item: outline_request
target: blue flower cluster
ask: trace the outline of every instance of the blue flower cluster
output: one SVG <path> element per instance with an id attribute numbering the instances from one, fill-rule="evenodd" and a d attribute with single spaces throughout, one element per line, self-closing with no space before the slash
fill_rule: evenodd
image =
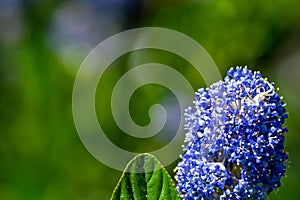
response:
<path id="1" fill-rule="evenodd" d="M 245 199 L 264 199 L 268 193 L 280 186 L 280 179 L 285 174 L 288 156 L 284 149 L 284 134 L 288 131 L 283 125 L 287 116 L 284 103 L 274 88 L 273 84 L 264 79 L 260 72 L 252 72 L 246 68 L 237 67 L 236 69 L 231 68 L 228 72 L 224 80 L 216 83 L 206 89 L 200 88 L 196 94 L 196 98 L 194 102 L 194 108 L 189 107 L 186 111 L 186 134 L 184 152 L 176 169 L 177 188 L 180 194 L 182 199 L 188 200 L 205 199 L 230 199 L 234 200 Z"/>

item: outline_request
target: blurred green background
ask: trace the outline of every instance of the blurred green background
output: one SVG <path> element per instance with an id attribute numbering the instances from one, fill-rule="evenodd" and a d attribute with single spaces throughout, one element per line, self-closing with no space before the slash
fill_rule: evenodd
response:
<path id="1" fill-rule="evenodd" d="M 300 2 L 296 0 L 245 1 L 229 0 L 167 0 L 163 1 L 145 0 L 89 0 L 85 1 L 73 0 L 53 1 L 23 0 L 0 0 L 0 158 L 0 200 L 23 200 L 108 199 L 121 174 L 117 171 L 103 165 L 88 153 L 78 137 L 72 118 L 72 89 L 76 73 L 83 59 L 92 48 L 108 37 L 121 31 L 136 27 L 155 26 L 170 28 L 186 34 L 198 41 L 208 52 L 214 60 L 223 76 L 231 66 L 247 65 L 252 69 L 260 71 L 280 88 L 280 94 L 284 96 L 289 114 L 287 124 L 289 132 L 286 136 L 286 150 L 290 153 L 287 177 L 282 180 L 283 185 L 274 196 L 278 199 L 299 199 L 296 195 L 300 182 L 300 142 L 300 103 Z M 133 151 L 151 151 L 166 145 L 172 137 L 176 128 L 177 101 L 168 89 L 155 85 L 147 85 L 136 91 L 131 100 L 130 108 L 133 119 L 140 125 L 149 123 L 148 108 L 155 103 L 161 103 L 171 109 L 170 113 L 175 113 L 168 126 L 156 137 L 144 140 L 139 140 L 125 135 L 114 122 L 110 109 L 110 96 L 114 85 L 120 77 L 134 65 L 150 62 L 163 63 L 178 69 L 191 83 L 195 90 L 200 87 L 206 87 L 201 77 L 195 75 L 192 67 L 184 60 L 170 53 L 157 50 L 142 50 L 121 57 L 106 71 L 97 90 L 96 107 L 101 124 L 110 139 L 122 148 Z M 171 175 L 176 162 L 167 168 Z"/>

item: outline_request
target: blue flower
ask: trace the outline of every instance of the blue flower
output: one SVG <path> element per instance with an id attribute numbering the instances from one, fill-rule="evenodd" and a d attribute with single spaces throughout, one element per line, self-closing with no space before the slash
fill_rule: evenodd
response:
<path id="1" fill-rule="evenodd" d="M 194 103 L 194 107 L 188 107 L 185 114 L 186 120 L 186 134 L 184 152 L 176 169 L 177 188 L 182 198 L 187 200 L 194 199 L 264 199 L 266 195 L 280 186 L 280 178 L 285 175 L 288 155 L 284 150 L 284 136 L 287 131 L 283 124 L 287 116 L 285 108 L 285 104 L 274 88 L 273 84 L 264 79 L 259 72 L 252 72 L 246 68 L 237 67 L 236 69 L 231 68 L 228 72 L 224 80 L 216 83 L 205 89 L 202 88 L 198 90 Z"/>

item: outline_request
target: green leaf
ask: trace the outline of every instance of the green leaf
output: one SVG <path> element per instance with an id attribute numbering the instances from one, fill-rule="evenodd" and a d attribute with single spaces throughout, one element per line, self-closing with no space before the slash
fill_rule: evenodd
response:
<path id="1" fill-rule="evenodd" d="M 123 173 L 119 182 L 114 190 L 112 195 L 111 200 L 180 200 L 180 198 L 173 181 L 169 174 L 163 167 L 159 161 L 152 155 L 145 153 L 137 156 L 129 163 Z"/>

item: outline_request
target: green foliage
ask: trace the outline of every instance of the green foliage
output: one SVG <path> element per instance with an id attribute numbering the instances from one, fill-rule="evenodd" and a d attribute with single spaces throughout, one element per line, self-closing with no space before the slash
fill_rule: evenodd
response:
<path id="1" fill-rule="evenodd" d="M 171 177 L 155 157 L 149 154 L 141 154 L 136 157 L 129 163 L 124 172 L 118 184 L 115 189 L 113 194 L 111 200 L 134 200 L 132 199 L 141 200 L 180 200 L 180 198 Z"/>

